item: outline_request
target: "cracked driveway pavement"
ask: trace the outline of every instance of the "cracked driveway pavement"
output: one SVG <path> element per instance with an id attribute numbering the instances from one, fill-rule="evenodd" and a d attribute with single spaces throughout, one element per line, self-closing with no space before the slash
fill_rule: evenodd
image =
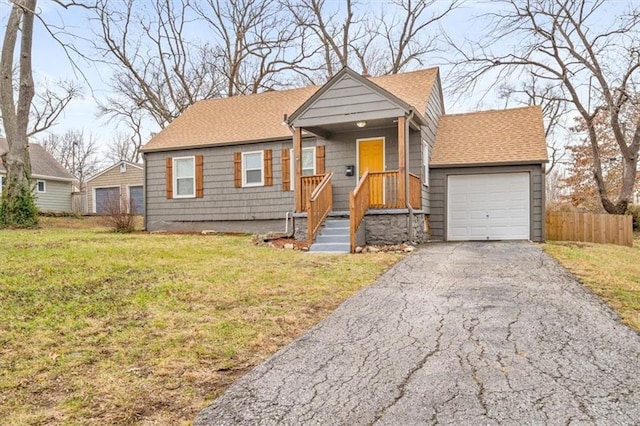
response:
<path id="1" fill-rule="evenodd" d="M 535 244 L 516 242 L 512 243 L 446 243 L 424 246 L 396 265 L 372 284 L 344 303 L 333 314 L 232 385 L 226 393 L 198 415 L 196 425 L 217 424 L 396 424 L 638 424 L 640 420 L 640 335 L 620 323 L 616 315 Z"/>

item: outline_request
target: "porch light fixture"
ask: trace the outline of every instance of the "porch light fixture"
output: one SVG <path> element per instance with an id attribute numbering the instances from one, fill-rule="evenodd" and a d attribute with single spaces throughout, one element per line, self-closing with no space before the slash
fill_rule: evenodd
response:
<path id="1" fill-rule="evenodd" d="M 356 122 L 357 127 L 362 128 L 364 128 L 366 126 L 366 122 L 364 121 L 358 121 L 360 122 Z"/>

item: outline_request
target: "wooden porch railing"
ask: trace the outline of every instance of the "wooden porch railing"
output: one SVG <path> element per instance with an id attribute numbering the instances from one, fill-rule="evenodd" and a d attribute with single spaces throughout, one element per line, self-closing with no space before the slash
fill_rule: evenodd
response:
<path id="1" fill-rule="evenodd" d="M 350 234 L 351 252 L 355 252 L 356 242 L 356 233 L 367 211 L 370 207 L 371 194 L 370 173 L 366 171 L 358 183 L 356 187 L 350 194 L 349 202 L 350 222 Z"/>
<path id="2" fill-rule="evenodd" d="M 322 181 L 326 177 L 325 173 L 320 175 L 310 175 L 301 177 L 301 185 L 302 207 L 307 208 L 312 193 L 315 189 Z"/>
<path id="3" fill-rule="evenodd" d="M 377 209 L 394 208 L 399 208 L 406 207 L 399 204 L 398 187 L 399 171 L 385 171 L 383 172 L 368 172 L 368 178 L 370 191 L 369 194 L 370 199 L 369 203 L 371 208 Z"/>
<path id="4" fill-rule="evenodd" d="M 422 193 L 422 185 L 421 178 L 415 174 L 409 173 L 409 203 L 412 209 L 421 209 Z"/>
<path id="5" fill-rule="evenodd" d="M 333 173 L 327 173 L 310 195 L 307 203 L 307 223 L 308 231 L 307 235 L 308 239 L 308 246 L 310 247 L 314 240 L 320 227 L 332 209 L 333 205 L 332 184 L 332 179 Z"/>

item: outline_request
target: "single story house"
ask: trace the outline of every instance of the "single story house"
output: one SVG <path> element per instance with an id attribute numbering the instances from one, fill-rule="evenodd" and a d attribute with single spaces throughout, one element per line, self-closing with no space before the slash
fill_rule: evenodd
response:
<path id="1" fill-rule="evenodd" d="M 70 173 L 49 153 L 40 144 L 29 143 L 29 151 L 32 173 L 32 177 L 34 181 L 34 190 L 36 206 L 43 212 L 68 213 L 72 213 L 72 194 L 76 178 Z M 6 170 L 0 160 L 0 193 L 6 183 Z M 0 138 L 0 153 L 8 152 L 8 144 L 5 138 Z"/>
<path id="2" fill-rule="evenodd" d="M 446 115 L 438 68 L 377 77 L 364 77 L 346 66 L 324 85 L 197 102 L 142 147 L 145 163 L 145 226 L 147 230 L 203 230 L 259 232 L 288 230 L 320 251 L 352 251 L 360 244 L 419 242 L 427 240 L 488 240 L 505 239 L 544 240 L 545 166 L 548 162 L 541 109 L 536 107 Z"/>
<path id="3" fill-rule="evenodd" d="M 104 169 L 88 179 L 85 185 L 85 194 L 88 213 L 101 214 L 107 214 L 111 203 L 116 202 L 120 206 L 124 206 L 132 212 L 138 214 L 143 214 L 144 184 L 144 168 L 142 164 L 137 164 L 122 160 Z"/>

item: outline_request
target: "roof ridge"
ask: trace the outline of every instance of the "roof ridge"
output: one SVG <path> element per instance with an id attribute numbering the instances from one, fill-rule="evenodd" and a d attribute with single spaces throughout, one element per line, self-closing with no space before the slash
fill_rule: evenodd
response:
<path id="1" fill-rule="evenodd" d="M 474 111 L 459 113 L 451 113 L 445 114 L 441 117 L 463 116 L 466 115 L 478 115 L 483 114 L 496 113 L 508 111 L 512 111 L 526 109 L 538 109 L 541 107 L 538 105 L 530 105 L 528 106 L 524 106 L 508 108 L 498 109 L 483 110 L 479 111 Z"/>
<path id="2" fill-rule="evenodd" d="M 231 96 L 209 98 L 196 101 L 194 105 L 198 103 L 204 102 L 208 103 L 214 101 L 226 101 L 239 99 L 254 98 L 260 96 L 277 93 L 278 94 L 283 94 L 301 90 L 310 90 L 314 88 L 318 89 L 325 84 L 314 84 L 305 86 L 282 89 L 275 89 L 257 93 L 242 94 Z M 429 71 L 431 72 L 436 71 L 440 68 L 437 65 L 432 67 L 399 73 L 393 74 L 387 74 L 378 76 L 364 77 L 375 83 L 376 80 L 393 78 L 410 74 L 420 73 Z"/>

